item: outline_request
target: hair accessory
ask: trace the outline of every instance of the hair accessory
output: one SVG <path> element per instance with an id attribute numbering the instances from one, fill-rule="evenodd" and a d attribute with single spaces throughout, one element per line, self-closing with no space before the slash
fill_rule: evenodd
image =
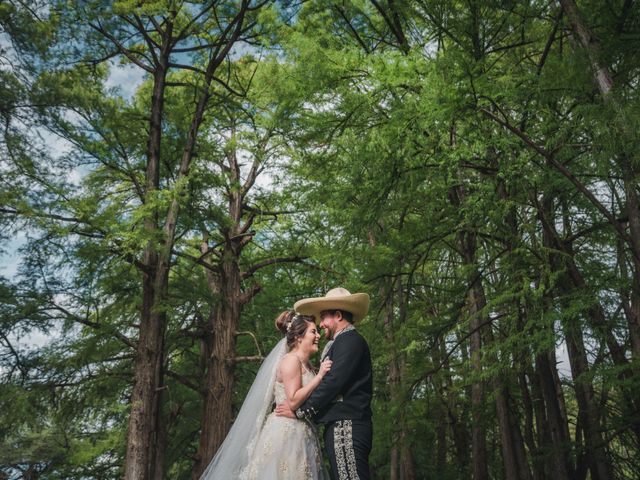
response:
<path id="1" fill-rule="evenodd" d="M 301 315 L 296 313 L 291 319 L 289 322 L 286 322 L 286 328 L 287 332 L 289 332 L 293 323 L 303 317 Z"/>

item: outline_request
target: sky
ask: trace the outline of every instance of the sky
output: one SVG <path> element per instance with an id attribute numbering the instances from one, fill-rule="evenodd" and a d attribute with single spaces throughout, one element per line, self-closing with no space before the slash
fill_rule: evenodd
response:
<path id="1" fill-rule="evenodd" d="M 106 83 L 107 87 L 116 89 L 116 93 L 129 101 L 143 80 L 141 69 L 131 65 L 119 65 L 115 62 L 111 62 L 110 74 Z M 10 280 L 15 278 L 20 261 L 19 249 L 26 243 L 26 232 L 20 232 L 5 244 L 0 245 L 0 275 Z M 43 130 L 38 132 L 43 145 L 46 145 L 52 158 L 58 158 L 68 152 L 72 145 L 53 133 Z M 39 332 L 34 332 L 28 336 L 18 340 L 18 344 L 30 347 L 38 347 L 46 344 L 50 337 Z M 79 183 L 83 175 L 82 170 L 75 169 L 68 173 L 69 180 L 75 184 Z M 4 47 L 0 37 L 0 48 Z M 11 339 L 16 341 L 19 339 Z"/>

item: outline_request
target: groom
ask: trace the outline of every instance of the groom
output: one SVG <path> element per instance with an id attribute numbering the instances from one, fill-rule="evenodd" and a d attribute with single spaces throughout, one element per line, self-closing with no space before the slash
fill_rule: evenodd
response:
<path id="1" fill-rule="evenodd" d="M 325 425 L 325 446 L 335 480 L 368 480 L 370 476 L 368 458 L 372 445 L 371 399 L 372 395 L 372 369 L 369 349 L 366 341 L 352 325 L 365 316 L 369 306 L 369 295 L 362 293 L 351 294 L 345 288 L 336 288 L 328 291 L 325 297 L 303 299 L 295 303 L 294 308 L 298 313 L 320 318 L 320 325 L 329 341 L 321 357 L 332 359 L 332 367 L 307 400 L 294 414 L 299 418 L 307 418 Z M 276 408 L 276 415 L 293 417 L 293 413 L 284 403 Z"/>

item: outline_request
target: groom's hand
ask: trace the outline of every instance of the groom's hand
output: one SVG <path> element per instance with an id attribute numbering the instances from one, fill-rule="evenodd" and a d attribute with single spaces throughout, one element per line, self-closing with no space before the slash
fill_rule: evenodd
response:
<path id="1" fill-rule="evenodd" d="M 292 411 L 287 402 L 282 402 L 284 403 L 277 404 L 275 410 L 276 416 L 281 416 L 290 418 L 295 419 L 297 418 L 295 414 L 296 413 Z"/>

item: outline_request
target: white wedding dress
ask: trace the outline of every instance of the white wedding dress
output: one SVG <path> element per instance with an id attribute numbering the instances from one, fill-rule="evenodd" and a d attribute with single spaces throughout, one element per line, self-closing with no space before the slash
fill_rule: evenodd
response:
<path id="1" fill-rule="evenodd" d="M 315 428 L 306 421 L 276 416 L 273 412 L 267 415 L 264 425 L 256 441 L 252 457 L 249 464 L 240 474 L 239 480 L 257 480 L 262 479 L 285 480 L 324 480 L 325 476 L 323 471 L 318 438 Z M 275 381 L 274 386 L 274 396 L 276 404 L 286 401 L 286 396 L 283 383 Z M 314 378 L 314 373 L 304 370 L 302 377 L 303 387 Z"/>
<path id="2" fill-rule="evenodd" d="M 284 385 L 276 380 L 279 363 L 287 352 L 286 340 L 283 338 L 264 360 L 236 418 L 225 440 L 200 478 L 203 480 L 328 480 L 328 476 L 323 469 L 318 437 L 314 427 L 306 421 L 276 416 L 272 411 L 274 402 L 281 403 L 286 399 Z M 301 383 L 305 385 L 313 379 L 313 373 L 304 370 Z"/>

